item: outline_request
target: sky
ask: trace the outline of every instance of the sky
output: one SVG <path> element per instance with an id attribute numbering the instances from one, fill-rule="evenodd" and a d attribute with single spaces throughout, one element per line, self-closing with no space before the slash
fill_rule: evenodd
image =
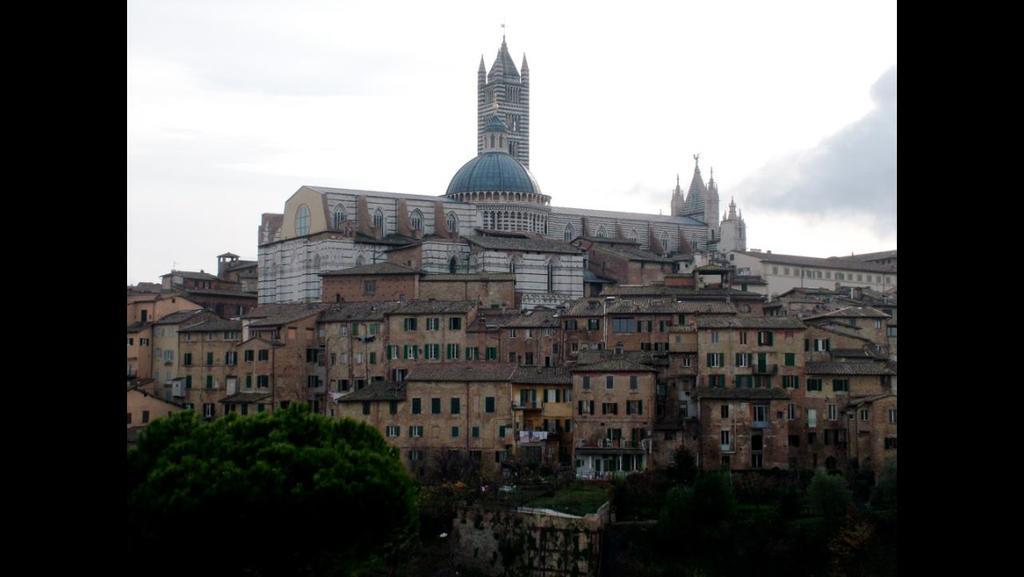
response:
<path id="1" fill-rule="evenodd" d="M 216 271 L 216 255 L 229 251 L 254 261 L 261 213 L 282 213 L 285 200 L 304 184 L 441 196 L 455 172 L 476 154 L 476 72 L 482 55 L 489 69 L 504 36 L 516 65 L 527 55 L 531 77 L 531 171 L 556 206 L 667 214 L 677 173 L 684 187 L 690 182 L 697 152 L 705 180 L 713 166 L 723 213 L 733 197 L 747 224 L 748 248 L 819 257 L 896 249 L 896 2 L 641 2 L 459 2 L 309 2 L 129 0 L 127 36 L 127 282 L 154 282 L 171 269 Z"/>

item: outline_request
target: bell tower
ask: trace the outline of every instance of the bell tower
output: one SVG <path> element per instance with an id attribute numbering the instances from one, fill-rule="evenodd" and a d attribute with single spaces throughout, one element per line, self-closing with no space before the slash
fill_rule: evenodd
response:
<path id="1" fill-rule="evenodd" d="M 529 167 L 529 70 L 525 54 L 524 54 L 520 73 L 510 56 L 504 36 L 496 58 L 488 72 L 482 55 L 478 71 L 478 139 L 477 154 L 482 153 L 486 149 L 485 140 L 488 135 L 488 123 L 496 113 L 504 121 L 509 154 L 525 166 Z"/>

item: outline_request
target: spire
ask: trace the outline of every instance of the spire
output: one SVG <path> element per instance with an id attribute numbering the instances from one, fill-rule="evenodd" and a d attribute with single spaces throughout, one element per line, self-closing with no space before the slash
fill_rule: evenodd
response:
<path id="1" fill-rule="evenodd" d="M 688 210 L 694 212 L 699 212 L 703 214 L 705 200 L 708 190 L 702 178 L 699 167 L 699 154 L 694 154 L 695 167 L 687 195 Z"/>
<path id="2" fill-rule="evenodd" d="M 529 69 L 525 53 L 524 51 L 523 58 L 521 68 L 520 67 L 521 72 L 521 76 L 523 83 L 529 83 Z"/>
<path id="3" fill-rule="evenodd" d="M 488 82 L 499 80 L 505 80 L 520 81 L 520 75 L 509 53 L 505 38 L 503 33 L 502 43 L 487 78 Z"/>
<path id="4" fill-rule="evenodd" d="M 480 64 L 479 67 L 478 71 L 485 74 L 486 70 L 485 62 L 483 54 L 481 54 Z"/>

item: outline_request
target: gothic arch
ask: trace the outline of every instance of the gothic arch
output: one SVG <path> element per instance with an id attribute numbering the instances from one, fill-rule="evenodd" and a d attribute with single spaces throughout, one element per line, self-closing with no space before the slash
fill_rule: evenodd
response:
<path id="1" fill-rule="evenodd" d="M 342 227 L 342 223 L 347 219 L 347 215 L 342 204 L 338 203 L 334 208 L 332 212 L 332 221 L 334 229 L 339 229 Z"/>

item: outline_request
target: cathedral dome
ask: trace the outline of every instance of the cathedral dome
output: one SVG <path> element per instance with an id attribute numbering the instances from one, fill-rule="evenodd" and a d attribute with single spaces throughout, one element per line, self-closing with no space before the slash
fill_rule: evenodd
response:
<path id="1" fill-rule="evenodd" d="M 446 193 L 448 195 L 469 192 L 519 192 L 540 194 L 541 190 L 537 182 L 526 167 L 507 153 L 493 151 L 481 154 L 466 163 L 455 175 L 451 181 Z"/>

